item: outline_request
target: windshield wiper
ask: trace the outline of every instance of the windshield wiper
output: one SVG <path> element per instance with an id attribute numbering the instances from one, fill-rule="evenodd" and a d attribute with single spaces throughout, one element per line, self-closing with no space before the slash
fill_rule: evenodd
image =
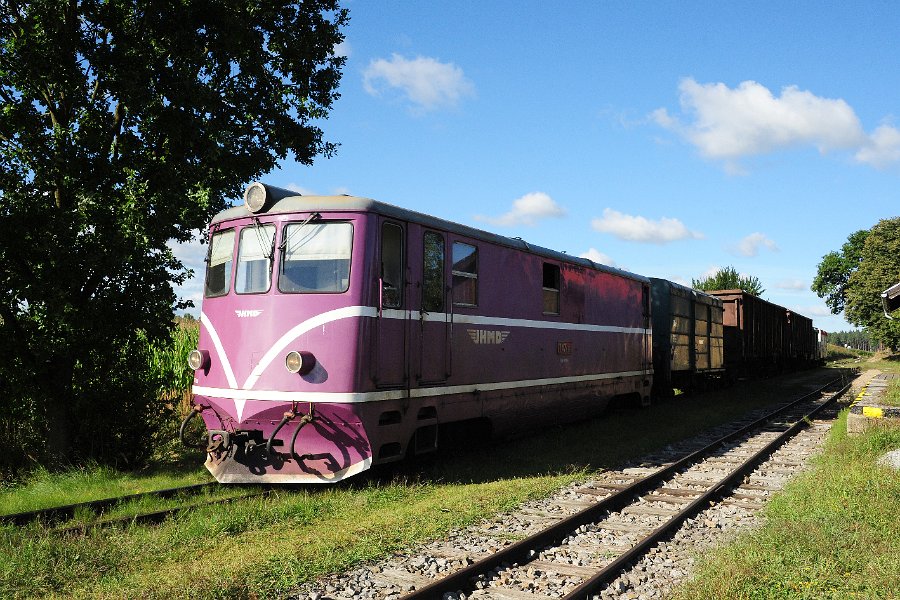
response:
<path id="1" fill-rule="evenodd" d="M 255 230 L 260 247 L 262 249 L 265 239 L 265 234 L 262 230 L 262 226 L 258 217 L 254 217 Z M 275 248 L 275 234 L 273 230 L 272 239 L 270 249 L 266 257 L 269 261 L 273 261 Z"/>
<path id="2" fill-rule="evenodd" d="M 279 246 L 279 251 L 284 252 L 287 245 L 291 238 L 306 225 L 310 223 L 314 219 L 322 217 L 319 212 L 312 213 L 302 222 L 299 225 L 293 232 L 289 238 L 284 238 Z M 273 242 L 274 245 L 274 239 Z"/>

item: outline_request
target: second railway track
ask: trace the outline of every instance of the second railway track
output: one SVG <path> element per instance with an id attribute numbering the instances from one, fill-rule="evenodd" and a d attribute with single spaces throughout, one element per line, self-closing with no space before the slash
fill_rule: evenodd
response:
<path id="1" fill-rule="evenodd" d="M 602 597 L 637 588 L 648 579 L 646 562 L 652 566 L 666 544 L 678 542 L 678 529 L 687 522 L 717 527 L 716 517 L 703 516 L 705 510 L 727 510 L 748 521 L 769 495 L 781 487 L 821 442 L 831 424 L 815 420 L 849 387 L 833 382 L 760 418 L 739 423 L 726 434 L 718 433 L 691 448 L 673 451 L 679 458 L 662 457 L 658 466 L 633 468 L 607 475 L 601 480 L 577 487 L 538 508 L 526 508 L 465 536 L 465 543 L 451 539 L 393 565 L 365 569 L 321 588 L 309 584 L 299 591 L 300 600 L 351 597 L 397 600 L 481 598 L 518 600 L 551 597 L 568 599 Z M 678 569 L 662 560 L 663 568 L 678 573 Z M 644 569 L 644 573 L 627 573 L 629 568 Z M 828 387 L 842 389 L 825 393 Z M 646 556 L 651 549 L 657 557 Z"/>

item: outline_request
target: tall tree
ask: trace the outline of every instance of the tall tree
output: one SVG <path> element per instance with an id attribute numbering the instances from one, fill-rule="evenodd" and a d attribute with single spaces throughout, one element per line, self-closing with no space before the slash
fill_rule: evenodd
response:
<path id="1" fill-rule="evenodd" d="M 865 327 L 872 337 L 893 349 L 900 349 L 900 321 L 885 318 L 880 293 L 900 280 L 900 217 L 879 221 L 869 232 L 862 247 L 858 268 L 851 273 L 845 291 L 846 300 L 844 313 L 847 321 L 855 325 Z"/>
<path id="2" fill-rule="evenodd" d="M 29 405 L 28 414 L 42 424 L 50 455 L 64 459 L 76 452 L 97 454 L 96 438 L 104 437 L 106 454 L 133 451 L 136 437 L 119 435 L 114 428 L 153 408 L 135 404 L 127 373 L 140 371 L 138 334 L 152 341 L 168 337 L 176 301 L 171 282 L 180 283 L 188 273 L 166 244 L 171 240 L 185 241 L 248 182 L 267 172 L 288 155 L 305 164 L 334 150 L 317 124 L 326 117 L 335 99 L 344 59 L 334 53 L 349 15 L 334 0 L 272 1 L 59 0 L 0 1 L 0 365 L 0 409 Z M 103 413 L 116 415 L 115 421 L 93 422 L 88 418 Z"/>
<path id="3" fill-rule="evenodd" d="M 739 289 L 754 296 L 761 296 L 765 291 L 761 284 L 760 280 L 754 276 L 741 276 L 733 266 L 729 266 L 720 269 L 712 275 L 699 279 L 692 279 L 692 287 L 699 290 L 705 291 Z"/>
<path id="4" fill-rule="evenodd" d="M 846 292 L 851 276 L 859 267 L 862 257 L 863 246 L 868 235 L 869 230 L 861 230 L 851 234 L 843 245 L 840 251 L 833 251 L 826 254 L 818 266 L 817 273 L 813 281 L 811 288 L 819 297 L 823 298 L 834 315 L 843 312 L 846 301 Z"/>

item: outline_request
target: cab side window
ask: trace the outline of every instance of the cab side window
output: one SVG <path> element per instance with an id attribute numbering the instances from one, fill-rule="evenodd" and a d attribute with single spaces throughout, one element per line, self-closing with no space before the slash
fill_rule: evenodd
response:
<path id="1" fill-rule="evenodd" d="M 452 285 L 453 300 L 454 304 L 464 306 L 477 306 L 478 262 L 477 246 L 454 241 L 452 251 L 453 266 L 452 271 L 453 280 Z"/>
<path id="2" fill-rule="evenodd" d="M 402 306 L 403 275 L 403 231 L 399 225 L 392 223 L 383 223 L 382 228 L 381 253 L 381 268 L 382 306 L 388 308 L 398 308 Z"/>
<path id="3" fill-rule="evenodd" d="M 424 233 L 423 287 L 422 310 L 429 312 L 444 312 L 444 271 L 445 253 L 444 238 L 441 234 L 429 231 Z"/>
<path id="4" fill-rule="evenodd" d="M 560 266 L 548 263 L 543 263 L 543 282 L 542 286 L 543 300 L 543 314 L 549 314 L 556 315 L 560 314 L 560 295 L 561 285 Z"/>

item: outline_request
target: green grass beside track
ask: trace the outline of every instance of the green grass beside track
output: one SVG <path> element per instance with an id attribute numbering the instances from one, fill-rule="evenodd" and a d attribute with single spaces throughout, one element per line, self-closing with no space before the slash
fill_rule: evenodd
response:
<path id="1" fill-rule="evenodd" d="M 736 598 L 745 599 L 848 599 L 887 599 L 900 597 L 900 472 L 876 464 L 877 458 L 887 451 L 900 448 L 900 429 L 873 429 L 859 437 L 846 436 L 846 409 L 831 431 L 824 455 L 817 459 L 815 469 L 795 479 L 765 508 L 766 523 L 760 528 L 742 536 L 733 544 L 709 553 L 696 578 L 682 585 L 676 597 L 681 600 Z"/>
<path id="2" fill-rule="evenodd" d="M 40 525 L 0 527 L 0 597 L 162 598 L 268 597 L 289 591 L 291 587 L 415 545 L 512 508 L 526 500 L 546 496 L 561 487 L 734 418 L 748 410 L 809 391 L 809 382 L 799 382 L 787 393 L 782 379 L 744 383 L 721 392 L 680 397 L 647 410 L 615 410 L 600 418 L 566 427 L 548 427 L 545 431 L 514 441 L 444 453 L 411 469 L 379 472 L 334 486 L 278 490 L 265 498 L 191 510 L 157 526 L 135 526 L 91 531 L 86 534 L 66 537 L 50 534 Z M 33 494 L 36 483 L 27 483 L 6 493 L 5 498 Z M 97 498 L 112 495 L 100 479 L 93 484 Z M 69 486 L 77 487 L 78 473 L 70 475 Z M 195 469 L 186 477 L 199 477 Z"/>

